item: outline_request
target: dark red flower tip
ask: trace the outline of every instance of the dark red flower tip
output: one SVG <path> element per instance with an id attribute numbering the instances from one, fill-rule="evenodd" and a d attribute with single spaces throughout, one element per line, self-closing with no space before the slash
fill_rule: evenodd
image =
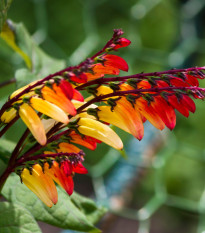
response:
<path id="1" fill-rule="evenodd" d="M 73 88 L 71 84 L 67 81 L 63 79 L 60 81 L 60 82 L 59 86 L 64 94 L 65 94 L 66 97 L 71 100 L 73 97 L 73 93 L 74 95 L 73 90 Z"/>
<path id="2" fill-rule="evenodd" d="M 107 66 L 107 65 L 110 66 L 117 68 L 124 71 L 128 71 L 129 68 L 127 62 L 122 58 L 116 55 L 106 54 L 107 55 L 103 55 L 102 58 L 104 61 L 104 65 Z"/>
<path id="3" fill-rule="evenodd" d="M 116 42 L 116 43 L 111 45 L 111 47 L 115 50 L 119 49 L 120 48 L 129 46 L 131 43 L 131 41 L 125 38 L 119 38 Z"/>
<path id="4" fill-rule="evenodd" d="M 88 170 L 83 166 L 81 162 L 79 162 L 75 165 L 73 165 L 73 172 L 81 174 L 87 174 L 88 172 Z"/>
<path id="5" fill-rule="evenodd" d="M 70 75 L 70 80 L 77 83 L 86 83 L 87 82 L 87 78 L 86 74 L 82 73 L 81 73 L 77 75 L 73 74 Z"/>
<path id="6" fill-rule="evenodd" d="M 80 92 L 75 89 L 73 89 L 74 93 L 73 94 L 73 99 L 75 100 L 79 100 L 77 101 L 83 102 L 84 100 L 84 98 Z"/>

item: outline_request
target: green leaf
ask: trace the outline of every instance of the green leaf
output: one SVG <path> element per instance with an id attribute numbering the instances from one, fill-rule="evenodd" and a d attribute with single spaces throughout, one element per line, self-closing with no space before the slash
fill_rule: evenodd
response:
<path id="1" fill-rule="evenodd" d="M 5 40 L 8 45 L 16 52 L 22 57 L 26 64 L 29 69 L 31 69 L 32 63 L 31 65 L 31 61 L 28 55 L 22 51 L 22 49 L 17 45 L 16 41 L 17 37 L 16 39 L 15 29 L 11 23 L 6 22 L 3 26 L 3 27 L 2 31 L 0 35 L 3 40 Z"/>
<path id="2" fill-rule="evenodd" d="M 37 223 L 29 211 L 28 211 L 23 207 L 17 204 L 10 203 L 6 202 L 0 202 L 0 232 L 5 233 L 17 233 L 15 232 L 22 233 L 41 233 L 41 231 Z"/>
<path id="3" fill-rule="evenodd" d="M 11 48 L 21 56 L 24 61 L 26 65 L 25 67 L 20 69 L 16 71 L 15 75 L 17 86 L 17 88 L 21 87 L 35 80 L 41 79 L 52 73 L 54 73 L 64 68 L 66 64 L 64 60 L 60 60 L 52 57 L 48 55 L 41 49 L 38 46 L 32 38 L 22 23 L 16 24 L 10 21 L 8 25 L 8 23 L 4 25 L 4 29 L 0 35 L 7 43 Z"/>
<path id="4" fill-rule="evenodd" d="M 9 140 L 1 138 L 0 141 L 0 159 L 6 164 L 8 163 L 11 153 L 15 146 L 15 143 Z M 1 171 L 0 173 L 1 175 Z"/>
<path id="5" fill-rule="evenodd" d="M 7 13 L 10 6 L 12 2 L 12 0 L 0 0 L 0 31 L 1 33 L 4 24 L 7 17 Z"/>
<path id="6" fill-rule="evenodd" d="M 100 207 L 96 206 L 96 205 L 94 201 L 79 194 L 75 192 L 71 195 L 71 200 L 74 204 L 75 205 L 84 213 L 88 220 L 94 224 L 98 222 L 104 215 L 107 211 L 107 209 L 106 208 L 102 206 Z"/>
<path id="7" fill-rule="evenodd" d="M 14 203 L 16 203 L 22 206 L 31 212 L 36 220 L 45 222 L 58 227 L 62 228 L 69 229 L 86 232 L 91 232 L 95 233 L 100 232 L 98 229 L 93 226 L 91 219 L 91 213 L 88 219 L 84 213 L 89 212 L 89 211 L 82 207 L 85 202 L 79 200 L 74 203 L 71 199 L 63 190 L 58 188 L 58 202 L 54 207 L 50 208 L 46 206 L 38 199 L 36 195 L 31 192 L 25 185 L 20 183 L 20 180 L 18 176 L 14 174 L 8 178 L 4 187 L 2 193 L 6 199 Z M 99 216 L 100 214 L 96 214 L 95 218 L 97 219 L 97 215 Z M 91 203 L 87 205 L 91 207 Z M 92 203 L 93 210 L 94 208 Z"/>

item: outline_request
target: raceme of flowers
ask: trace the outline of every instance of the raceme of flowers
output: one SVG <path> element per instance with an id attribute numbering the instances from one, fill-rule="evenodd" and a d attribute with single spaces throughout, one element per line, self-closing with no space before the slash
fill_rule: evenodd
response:
<path id="1" fill-rule="evenodd" d="M 199 87 L 198 79 L 204 79 L 204 67 L 197 67 L 185 69 L 175 69 L 163 72 L 143 73 L 126 76 L 119 76 L 120 70 L 128 72 L 128 64 L 124 59 L 112 53 L 123 47 L 129 46 L 131 42 L 127 39 L 122 37 L 122 30 L 114 30 L 113 36 L 100 51 L 77 66 L 66 68 L 42 79 L 35 81 L 11 94 L 9 98 L 0 111 L 0 117 L 2 124 L 1 136 L 20 118 L 26 124 L 27 128 L 17 144 L 10 158 L 9 165 L 0 179 L 1 185 L 11 172 L 16 172 L 20 177 L 22 182 L 43 201 L 49 207 L 58 202 L 58 196 L 55 183 L 59 184 L 70 196 L 74 188 L 73 177 L 75 173 L 86 174 L 87 170 L 83 165 L 84 153 L 77 145 L 83 146 L 95 151 L 98 143 L 103 142 L 119 151 L 124 147 L 120 138 L 109 125 L 113 125 L 131 134 L 140 141 L 144 135 L 144 122 L 148 121 L 157 129 L 162 130 L 166 127 L 172 130 L 176 124 L 176 110 L 186 117 L 195 112 L 195 104 L 193 99 L 204 99 L 204 89 Z M 21 152 L 28 141 L 32 145 L 29 150 Z M 86 91 L 90 96 L 85 99 L 80 91 Z"/>

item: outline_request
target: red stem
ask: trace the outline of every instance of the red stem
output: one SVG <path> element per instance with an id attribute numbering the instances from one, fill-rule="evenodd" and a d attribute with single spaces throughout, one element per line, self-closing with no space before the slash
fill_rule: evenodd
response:
<path id="1" fill-rule="evenodd" d="M 88 86 L 89 86 L 97 84 L 101 84 L 109 82 L 120 81 L 122 81 L 133 78 L 140 79 L 144 79 L 149 76 L 160 76 L 166 74 L 175 74 L 179 73 L 184 72 L 196 71 L 205 70 L 205 67 L 191 67 L 193 68 L 181 69 L 174 69 L 165 71 L 157 72 L 144 73 L 140 73 L 133 75 L 118 77 L 104 78 L 106 77 L 99 78 L 88 82 L 77 87 L 76 86 L 76 90 L 81 90 Z"/>

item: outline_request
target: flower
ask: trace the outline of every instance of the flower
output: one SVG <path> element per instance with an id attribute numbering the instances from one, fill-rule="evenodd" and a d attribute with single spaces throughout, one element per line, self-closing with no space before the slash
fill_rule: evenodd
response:
<path id="1" fill-rule="evenodd" d="M 80 118 L 78 122 L 79 127 L 77 128 L 80 133 L 85 135 L 90 136 L 99 140 L 105 143 L 118 150 L 120 150 L 123 148 L 123 144 L 121 140 L 117 134 L 108 126 L 96 120 L 95 120 L 88 118 Z"/>
<path id="2" fill-rule="evenodd" d="M 32 170 L 30 171 L 26 168 L 25 167 L 21 173 L 21 179 L 24 184 L 33 192 L 38 196 L 40 200 L 44 202 L 48 207 L 52 207 L 52 205 L 57 203 L 58 199 L 58 195 L 57 192 L 56 187 L 51 177 L 47 174 L 42 171 L 42 167 L 38 164 L 35 164 L 32 168 Z"/>
<path id="3" fill-rule="evenodd" d="M 76 110 L 70 99 L 64 93 L 64 89 L 62 90 L 60 86 L 59 86 L 55 83 L 54 83 L 50 86 L 52 87 L 45 86 L 41 89 L 41 93 L 44 99 L 56 105 L 60 108 L 65 112 L 68 114 L 71 114 L 72 116 L 76 115 Z"/>
<path id="4" fill-rule="evenodd" d="M 45 132 L 44 127 L 39 117 L 32 107 L 30 107 L 27 103 L 23 103 L 19 108 L 19 115 L 23 121 L 29 129 L 33 135 L 36 140 L 42 145 L 45 145 L 47 141 L 46 135 Z"/>
<path id="5" fill-rule="evenodd" d="M 69 119 L 67 115 L 62 109 L 55 105 L 47 101 L 37 97 L 32 97 L 30 100 L 30 104 L 33 108 L 39 112 L 40 112 L 48 116 L 57 121 L 61 122 L 68 125 Z"/>

